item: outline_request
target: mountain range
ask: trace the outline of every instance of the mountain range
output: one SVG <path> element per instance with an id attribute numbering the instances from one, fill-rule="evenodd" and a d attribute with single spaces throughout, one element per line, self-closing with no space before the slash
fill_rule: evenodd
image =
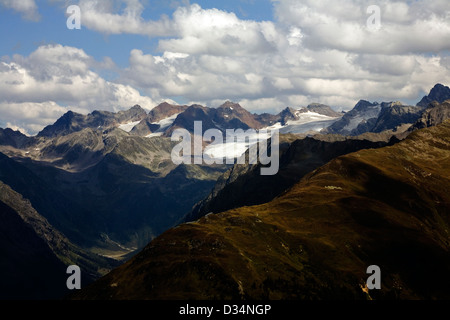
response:
<path id="1" fill-rule="evenodd" d="M 130 261 L 97 282 L 90 289 L 82 290 L 78 297 L 89 298 L 158 298 L 261 298 L 294 297 L 287 277 L 294 275 L 288 271 L 276 290 L 276 276 L 257 279 L 245 274 L 256 289 L 251 291 L 234 272 L 233 262 L 239 265 L 236 250 L 249 257 L 247 245 L 259 248 L 260 235 L 273 245 L 279 229 L 285 235 L 296 228 L 298 221 L 291 225 L 284 209 L 309 210 L 301 200 L 290 200 L 278 207 L 279 199 L 297 197 L 293 190 L 313 173 L 340 159 L 368 151 L 372 160 L 380 153 L 380 166 L 365 175 L 376 175 L 389 170 L 390 156 L 385 150 L 402 145 L 395 157 L 402 153 L 406 160 L 413 156 L 406 151 L 418 145 L 418 136 L 434 134 L 443 136 L 450 113 L 450 89 L 438 83 L 415 107 L 395 102 L 369 102 L 361 99 L 350 112 L 336 112 L 330 106 L 314 103 L 302 108 L 286 108 L 277 114 L 252 114 L 238 104 L 228 101 L 216 109 L 198 105 L 177 105 L 162 103 L 148 112 L 136 104 L 129 110 L 117 112 L 97 111 L 84 115 L 69 111 L 35 136 L 27 136 L 7 128 L 0 130 L 0 197 L 3 219 L 0 247 L 9 262 L 1 265 L 6 274 L 11 274 L 4 297 L 45 298 L 60 297 L 67 293 L 65 286 L 65 266 L 77 263 L 82 269 L 86 285 L 133 257 Z M 280 133 L 280 170 L 273 176 L 259 176 L 261 164 L 207 165 L 175 165 L 171 159 L 171 151 L 176 143 L 169 138 L 175 129 L 184 128 L 193 134 L 194 122 L 202 120 L 203 130 L 215 128 L 223 132 L 227 129 L 278 129 Z M 192 276 L 199 287 L 189 296 L 184 282 L 178 289 L 171 286 L 159 292 L 140 288 L 136 282 L 162 275 L 170 285 Z M 317 262 L 317 272 L 306 273 L 304 280 L 316 279 L 316 284 L 307 283 L 315 298 L 330 297 L 318 288 L 327 280 L 320 273 L 331 275 L 329 267 Z M 46 278 L 57 274 L 45 289 L 39 290 L 43 283 L 19 277 L 33 260 Z M 260 265 L 272 271 L 271 259 L 288 259 L 277 254 L 252 258 L 258 266 L 245 267 L 261 273 Z M 249 211 L 259 210 L 260 206 L 270 208 L 262 210 L 261 230 L 248 223 Z M 130 268 L 138 261 L 153 266 L 153 258 L 161 268 L 152 267 L 138 276 Z M 428 141 L 429 145 L 422 146 L 445 156 L 446 144 L 440 140 Z M 219 228 L 229 223 L 248 238 L 228 238 L 228 233 Z M 208 254 L 221 248 L 227 248 L 221 257 L 231 259 L 228 265 L 217 264 L 217 256 Z M 111 277 L 130 283 L 129 289 L 121 287 L 118 291 L 102 287 L 102 283 L 117 288 Z M 312 188 L 310 204 L 322 210 L 323 200 Z M 330 206 L 353 216 L 361 203 L 357 200 L 351 213 L 339 202 Z M 397 297 L 427 297 L 425 293 L 408 286 L 409 293 Z M 357 178 L 346 197 L 361 196 L 352 192 L 365 189 Z M 202 254 L 191 264 L 185 254 L 198 247 Z M 439 160 L 431 174 L 445 173 L 446 167 Z M 219 280 L 208 289 L 202 279 L 210 276 Z M 372 199 L 377 205 L 389 207 L 391 199 Z M 325 194 L 344 187 L 330 182 Z M 312 241 L 309 256 L 324 243 Z M 351 289 L 347 292 L 353 297 L 361 297 L 361 291 Z M 266 214 L 273 209 L 280 216 L 280 221 Z M 436 188 L 434 184 L 423 184 L 424 192 Z M 144 254 L 156 245 L 156 256 Z M 282 285 L 289 289 L 284 297 L 280 292 Z M 157 289 L 163 283 L 148 281 Z M 256 232 L 262 232 L 252 241 L 249 237 Z M 205 295 L 194 293 L 200 290 L 211 292 Z M 419 166 L 411 159 L 411 170 Z M 327 244 L 337 240 L 329 238 L 322 241 Z M 343 224 L 354 232 L 362 230 Z M 343 269 L 353 270 L 354 265 L 349 264 Z M 182 261 L 188 261 L 185 274 Z M 178 234 L 176 230 L 187 230 L 185 234 Z M 295 247 L 303 240 L 294 239 Z M 243 247 L 235 245 L 243 239 Z M 231 241 L 222 243 L 222 236 Z M 302 258 L 298 256 L 293 260 L 302 262 Z M 28 235 L 19 239 L 16 234 Z M 326 222 L 337 226 L 340 222 Z M 239 289 L 235 295 L 236 280 Z M 442 228 L 433 224 L 429 228 Z M 381 297 L 391 297 L 392 292 Z M 351 164 L 344 168 L 351 171 Z M 424 205 L 423 210 L 432 210 Z M 355 275 L 349 272 L 348 279 Z"/>

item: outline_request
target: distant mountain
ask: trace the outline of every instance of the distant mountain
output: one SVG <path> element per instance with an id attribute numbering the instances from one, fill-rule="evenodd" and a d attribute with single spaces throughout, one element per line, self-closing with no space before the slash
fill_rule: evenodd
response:
<path id="1" fill-rule="evenodd" d="M 136 136 L 151 138 L 163 136 L 170 137 L 175 129 L 181 128 L 193 133 L 194 129 L 194 121 L 202 121 L 202 130 L 217 129 L 224 132 L 228 129 L 279 129 L 283 133 L 313 133 L 325 128 L 343 115 L 334 111 L 328 106 L 321 104 L 314 103 L 297 110 L 289 107 L 277 114 L 262 113 L 258 114 L 251 113 L 237 103 L 227 101 L 217 108 L 211 108 L 195 104 L 190 106 L 170 104 L 166 102 L 162 103 L 154 108 L 147 114 L 141 107 L 137 105 L 128 110 L 115 113 L 106 111 L 94 111 L 87 116 L 69 111 L 61 117 L 53 124 L 46 127 L 38 134 L 36 138 L 56 138 L 73 134 L 89 128 L 92 132 L 101 131 L 103 134 L 117 128 L 130 134 Z"/>
<path id="2" fill-rule="evenodd" d="M 274 118 L 272 122 L 276 122 L 278 119 L 282 126 L 285 126 L 288 122 L 289 121 L 293 121 L 298 120 L 298 110 L 292 109 L 294 108 L 287 107 L 279 113 L 279 119 Z"/>
<path id="3" fill-rule="evenodd" d="M 95 111 L 87 115 L 80 114 L 69 111 L 60 118 L 52 125 L 45 127 L 42 131 L 38 133 L 38 137 L 55 137 L 61 135 L 66 135 L 71 133 L 80 131 L 87 128 L 96 129 L 101 129 L 105 130 L 123 123 L 136 121 L 140 121 L 147 117 L 146 111 L 137 105 L 126 111 L 121 111 L 117 113 L 106 111 Z"/>
<path id="4" fill-rule="evenodd" d="M 82 283 L 86 285 L 99 277 L 118 264 L 113 261 L 85 251 L 74 245 L 33 208 L 30 202 L 14 191 L 7 185 L 0 181 L 0 214 L 2 223 L 0 225 L 0 253 L 2 260 L 0 271 L 2 275 L 0 298 L 5 299 L 37 299 L 60 298 L 69 293 L 66 286 L 67 275 L 66 270 L 67 266 L 74 264 L 80 266 L 82 273 Z"/>
<path id="5" fill-rule="evenodd" d="M 26 136 L 19 131 L 15 131 L 9 128 L 4 129 L 0 128 L 0 145 L 10 146 L 16 148 L 21 148 L 28 145 L 32 144 L 34 142 L 34 138 Z"/>
<path id="6" fill-rule="evenodd" d="M 351 111 L 344 114 L 341 119 L 332 124 L 321 132 L 328 133 L 356 136 L 368 132 L 373 132 L 377 133 L 388 130 L 396 131 L 399 127 L 413 124 L 420 116 L 423 111 L 423 107 L 419 107 L 403 105 L 399 102 L 381 103 L 360 100 Z"/>
<path id="7" fill-rule="evenodd" d="M 165 129 L 162 125 L 162 121 L 180 113 L 186 110 L 189 106 L 181 105 L 175 105 L 165 102 L 160 104 L 151 110 L 146 118 L 139 122 L 131 131 L 131 133 L 141 136 L 146 136 L 159 130 Z M 170 125 L 172 123 L 166 123 Z"/>
<path id="8" fill-rule="evenodd" d="M 260 114 L 253 114 L 249 112 L 239 104 L 228 101 L 217 108 L 210 108 L 195 104 L 190 106 L 180 106 L 164 103 L 158 106 L 150 112 L 147 118 L 138 124 L 131 130 L 131 134 L 151 137 L 162 135 L 166 137 L 170 137 L 175 129 L 182 128 L 187 130 L 193 134 L 194 128 L 194 121 L 202 121 L 202 127 L 203 131 L 210 129 L 217 129 L 224 132 L 228 129 L 257 129 L 270 128 L 277 124 L 280 124 L 284 133 L 293 132 L 305 132 L 309 130 L 298 129 L 299 127 L 295 122 L 300 120 L 301 124 L 310 123 L 314 123 L 318 120 L 327 120 L 341 117 L 342 114 L 334 112 L 329 106 L 317 104 L 312 104 L 305 108 L 297 110 L 291 108 L 287 108 L 275 115 L 266 113 Z M 313 115 L 323 115 L 324 119 L 316 119 Z M 325 126 L 319 125 L 317 132 Z M 311 113 L 311 118 L 303 114 Z"/>
<path id="9" fill-rule="evenodd" d="M 330 126 L 325 132 L 328 133 L 334 133 L 346 135 L 356 135 L 360 134 L 362 130 L 357 127 L 367 126 L 368 122 L 374 123 L 376 119 L 381 111 L 381 105 L 375 102 L 373 103 L 364 100 L 360 100 L 353 109 L 343 115 L 341 119 Z"/>
<path id="10" fill-rule="evenodd" d="M 442 103 L 439 103 L 435 101 L 430 103 L 425 111 L 422 115 L 417 121 L 410 129 L 411 130 L 421 129 L 426 127 L 435 126 L 441 123 L 450 118 L 450 99 Z"/>
<path id="11" fill-rule="evenodd" d="M 208 108 L 200 105 L 190 105 L 185 111 L 178 115 L 171 126 L 164 132 L 164 136 L 169 137 L 171 136 L 174 130 L 180 128 L 185 129 L 192 133 L 194 132 L 194 121 L 201 121 L 203 131 L 214 128 L 218 128 L 216 124 L 213 121 L 214 117 L 215 109 Z"/>
<path id="12" fill-rule="evenodd" d="M 294 129 L 295 123 L 302 119 L 307 121 L 299 121 L 303 123 L 312 123 L 322 119 L 315 119 L 313 115 L 320 115 L 325 116 L 330 118 L 341 118 L 342 114 L 334 111 L 329 106 L 317 103 L 313 103 L 305 107 L 301 108 L 297 110 L 292 108 L 288 107 L 282 111 L 275 117 L 271 119 L 271 125 L 275 122 L 279 122 L 282 126 L 281 130 L 284 134 L 297 131 Z M 307 114 L 311 114 L 312 116 L 308 122 Z M 323 120 L 327 120 L 324 116 Z"/>
<path id="13" fill-rule="evenodd" d="M 417 104 L 417 106 L 424 107 L 428 107 L 429 104 L 434 101 L 441 103 L 445 101 L 446 100 L 450 99 L 450 88 L 441 84 L 438 83 L 433 87 L 428 95 L 423 97 Z"/>
<path id="14" fill-rule="evenodd" d="M 450 222 L 450 161 L 450 121 L 437 126 L 415 131 L 404 140 L 391 147 L 360 151 L 339 157 L 307 175 L 285 193 L 268 203 L 256 206 L 238 208 L 218 214 L 210 214 L 194 223 L 184 224 L 169 230 L 154 240 L 132 259 L 93 284 L 77 293 L 76 299 L 266 299 L 316 300 L 321 299 L 450 299 L 450 241 L 448 233 Z M 375 264 L 381 268 L 381 290 L 369 290 L 366 285 L 367 267 Z"/>
<path id="15" fill-rule="evenodd" d="M 258 115 L 252 114 L 238 104 L 228 101 L 217 108 L 210 108 L 199 105 L 193 105 L 189 107 L 177 117 L 170 128 L 165 132 L 165 136 L 170 136 L 175 128 L 183 128 L 192 133 L 194 132 L 194 121 L 202 121 L 202 127 L 203 131 L 210 129 L 217 129 L 225 132 L 226 129 L 241 129 L 246 130 L 251 128 L 254 129 L 261 129 L 275 123 L 277 118 L 272 115 L 266 114 Z"/>
<path id="16" fill-rule="evenodd" d="M 302 113 L 305 112 L 312 112 L 327 116 L 336 118 L 337 117 L 342 117 L 342 113 L 339 113 L 335 111 L 329 106 L 323 104 L 315 103 L 311 103 L 313 104 L 309 104 L 306 108 L 302 108 L 298 111 Z"/>
<path id="17" fill-rule="evenodd" d="M 391 103 L 381 109 L 380 113 L 376 121 L 369 131 L 377 133 L 389 130 L 397 131 L 397 127 L 408 125 L 415 122 L 422 113 L 424 109 L 413 106 L 402 105 L 402 104 L 398 102 L 396 103 Z"/>

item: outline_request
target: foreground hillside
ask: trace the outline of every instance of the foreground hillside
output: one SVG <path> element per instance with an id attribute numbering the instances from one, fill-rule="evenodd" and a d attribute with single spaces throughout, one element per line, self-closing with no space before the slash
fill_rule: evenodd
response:
<path id="1" fill-rule="evenodd" d="M 218 214 L 210 214 L 194 223 L 190 223 L 171 229 L 155 239 L 131 260 L 80 292 L 75 298 L 86 299 L 263 299 L 365 299 L 369 298 L 390 299 L 449 299 L 450 271 L 450 121 L 437 126 L 415 131 L 405 140 L 393 146 L 372 150 L 363 150 L 339 157 L 309 174 L 285 193 L 266 204 L 235 209 Z M 378 265 L 381 269 L 381 290 L 367 290 L 365 283 L 368 276 L 365 271 L 369 265 Z"/>

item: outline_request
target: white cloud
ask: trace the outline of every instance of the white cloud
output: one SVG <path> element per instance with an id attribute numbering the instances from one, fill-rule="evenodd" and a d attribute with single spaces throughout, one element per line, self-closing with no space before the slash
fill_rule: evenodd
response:
<path id="1" fill-rule="evenodd" d="M 90 69 L 97 64 L 93 58 L 89 56 L 81 49 L 59 45 L 40 47 L 27 57 L 15 55 L 10 62 L 0 62 L 0 112 L 2 116 L 3 125 L 7 122 L 21 127 L 31 133 L 35 133 L 46 125 L 53 122 L 64 113 L 70 110 L 86 113 L 95 110 L 118 110 L 127 108 L 139 103 L 143 108 L 150 109 L 156 105 L 155 101 L 148 97 L 142 95 L 135 89 L 128 85 L 119 84 L 107 81 Z"/>
<path id="2" fill-rule="evenodd" d="M 103 1 L 81 0 L 83 24 L 89 28 L 106 34 L 117 33 L 145 34 L 152 37 L 164 35 L 158 42 L 159 55 L 144 52 L 140 49 L 131 49 L 129 67 L 119 72 L 121 76 L 118 81 L 124 85 L 132 85 L 157 100 L 172 97 L 181 97 L 185 100 L 208 104 L 225 99 L 240 101 L 256 101 L 251 106 L 257 107 L 259 101 L 269 101 L 273 98 L 284 103 L 300 99 L 329 103 L 339 108 L 350 109 L 359 98 L 416 99 L 422 90 L 428 91 L 435 82 L 449 83 L 449 76 L 447 70 L 450 39 L 449 7 L 445 0 L 403 2 L 383 0 L 376 2 L 381 10 L 381 29 L 375 33 L 367 28 L 367 7 L 374 2 L 370 0 L 345 0 L 341 1 L 309 0 L 304 1 L 288 0 L 273 1 L 275 21 L 257 21 L 239 19 L 234 13 L 216 9 L 203 9 L 197 4 L 186 3 L 176 9 L 171 18 L 164 16 L 157 20 L 143 20 L 142 15 L 145 9 L 141 1 L 133 0 L 122 1 L 114 0 Z M 412 77 L 417 83 L 411 83 Z"/>
<path id="3" fill-rule="evenodd" d="M 142 18 L 142 14 L 144 7 L 140 1 L 136 0 L 127 0 L 123 1 L 109 0 L 95 1 L 97 0 L 80 0 L 79 4 L 81 11 L 81 17 L 83 26 L 96 31 L 107 34 L 138 34 L 152 36 L 167 36 L 173 34 L 172 26 L 167 16 L 162 16 L 158 21 L 146 21 Z M 115 13 L 117 7 L 123 4 L 126 6 L 120 13 Z"/>
<path id="4" fill-rule="evenodd" d="M 217 56 L 236 56 L 252 54 L 258 54 L 262 52 L 269 52 L 275 50 L 272 35 L 273 24 L 270 22 L 257 22 L 238 19 L 234 13 L 230 13 L 216 9 L 202 9 L 198 4 L 194 4 L 188 7 L 181 7 L 176 10 L 173 16 L 173 24 L 177 32 L 177 38 L 159 41 L 159 48 L 161 51 L 182 52 L 190 54 L 209 54 Z"/>
<path id="5" fill-rule="evenodd" d="M 157 20 L 144 20 L 144 2 L 135 0 L 107 0 L 103 1 L 81 0 L 82 26 L 106 34 L 138 34 L 158 38 L 158 52 L 146 52 L 141 48 L 130 48 L 129 65 L 120 70 L 109 57 L 97 62 L 81 49 L 57 45 L 41 47 L 27 57 L 17 56 L 0 64 L 0 103 L 16 103 L 15 109 L 49 108 L 48 103 L 55 103 L 63 109 L 49 107 L 56 113 L 62 112 L 72 106 L 85 110 L 125 108 L 137 103 L 150 109 L 156 101 L 172 98 L 216 107 L 230 98 L 252 111 L 278 111 L 287 106 L 303 106 L 313 102 L 325 103 L 340 109 L 348 110 L 360 99 L 383 101 L 404 100 L 414 103 L 436 83 L 450 84 L 450 8 L 447 0 L 377 1 L 381 11 L 381 29 L 373 32 L 367 28 L 367 7 L 374 3 L 370 0 L 327 1 L 323 0 L 273 0 L 275 21 L 256 21 L 241 19 L 234 13 L 216 9 L 205 9 L 187 2 L 175 9 L 171 17 L 163 16 Z M 113 69 L 119 76 L 115 82 L 106 81 L 96 69 Z M 15 114 L 26 123 L 14 124 L 26 128 L 39 125 L 37 121 Z M 8 121 L 14 125 L 12 116 Z"/>
<path id="6" fill-rule="evenodd" d="M 351 0 L 335 1 L 313 0 L 299 1 L 291 0 L 275 1 L 275 11 L 278 22 L 288 27 L 296 26 L 304 36 L 303 43 L 310 48 L 318 50 L 323 49 L 335 49 L 349 52 L 366 53 L 401 54 L 444 51 L 450 49 L 450 30 L 448 1 L 436 0 L 429 1 L 421 0 L 412 2 L 376 1 L 381 11 L 381 29 L 377 32 L 371 32 L 367 27 L 366 23 L 369 16 L 366 11 L 368 6 L 374 4 L 372 0 Z"/>
<path id="7" fill-rule="evenodd" d="M 346 1 L 335 3 L 320 1 L 299 3 L 290 0 L 275 2 L 278 22 L 257 22 L 240 20 L 236 15 L 215 9 L 205 10 L 196 5 L 178 9 L 174 14 L 173 22 L 179 31 L 179 36 L 159 41 L 159 47 L 164 53 L 158 56 L 133 49 L 130 54 L 130 66 L 120 74 L 122 83 L 129 83 L 157 98 L 182 96 L 189 100 L 214 106 L 227 99 L 244 102 L 249 110 L 268 110 L 267 101 L 274 101 L 272 110 L 279 109 L 280 103 L 293 106 L 299 103 L 319 102 L 326 103 L 341 109 L 350 109 L 359 99 L 410 100 L 419 100 L 421 91 L 427 91 L 437 82 L 449 83 L 448 62 L 442 55 L 432 56 L 428 53 L 439 49 L 435 44 L 427 49 L 425 44 L 420 45 L 396 41 L 402 37 L 415 37 L 407 32 L 408 27 L 420 29 L 438 19 L 448 28 L 449 23 L 441 19 L 444 15 L 434 16 L 430 13 L 425 15 L 425 20 L 407 19 L 412 12 L 420 12 L 416 7 L 411 8 L 399 3 L 384 3 L 389 13 L 385 19 L 386 29 L 374 36 L 366 27 L 366 7 L 354 1 Z M 400 15 L 400 23 L 393 21 L 395 13 Z M 433 43 L 433 36 L 427 36 L 426 43 Z M 381 48 L 372 43 L 374 39 L 382 43 Z M 229 44 L 226 39 L 234 38 Z M 437 46 L 445 47 L 448 42 Z M 437 37 L 445 37 L 440 32 Z"/>
<path id="8" fill-rule="evenodd" d="M 36 21 L 40 20 L 40 16 L 38 11 L 37 6 L 34 0 L 0 0 L 0 5 L 4 6 L 4 7 L 12 9 L 22 14 L 22 17 L 27 20 Z"/>

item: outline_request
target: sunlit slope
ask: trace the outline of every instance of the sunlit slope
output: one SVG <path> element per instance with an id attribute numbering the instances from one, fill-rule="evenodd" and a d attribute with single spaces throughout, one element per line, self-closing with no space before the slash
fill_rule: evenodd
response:
<path id="1" fill-rule="evenodd" d="M 449 299 L 450 273 L 450 121 L 437 126 L 415 131 L 405 140 L 393 146 L 372 150 L 363 150 L 337 158 L 306 176 L 286 193 L 266 204 L 240 208 L 214 215 L 210 214 L 195 223 L 185 224 L 166 232 L 154 240 L 140 253 L 127 263 L 80 292 L 76 298 L 93 299 L 237 299 L 243 298 L 268 299 L 365 299 L 369 298 L 390 299 Z M 366 270 L 369 265 L 378 265 L 381 269 L 381 290 L 366 290 L 365 285 L 367 277 Z"/>

